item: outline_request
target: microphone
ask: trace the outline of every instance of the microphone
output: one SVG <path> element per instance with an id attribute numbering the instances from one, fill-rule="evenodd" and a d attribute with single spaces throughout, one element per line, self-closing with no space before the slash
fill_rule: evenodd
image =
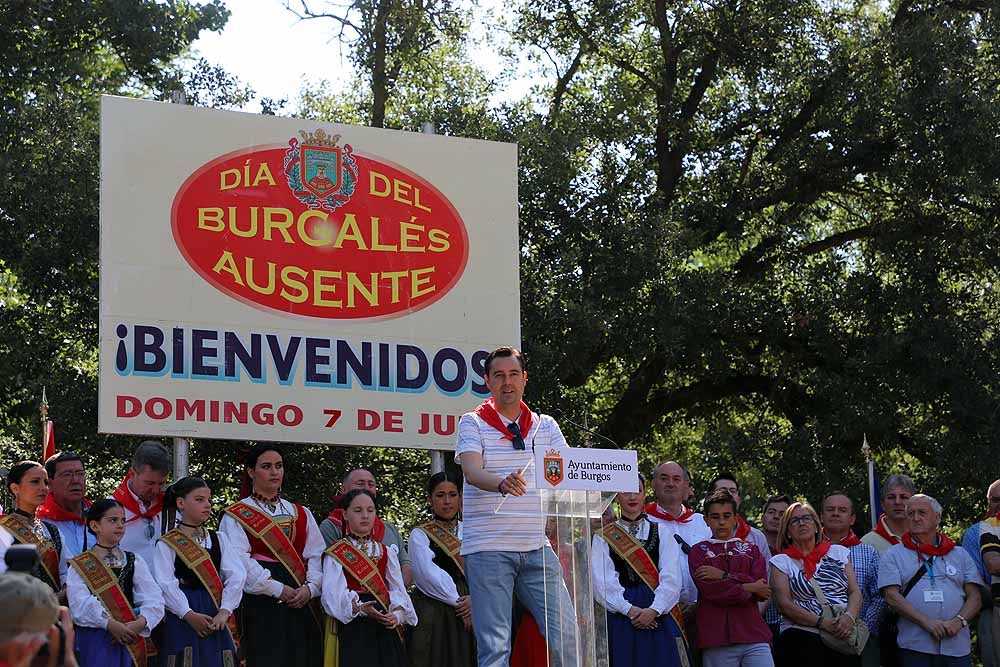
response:
<path id="1" fill-rule="evenodd" d="M 559 417 L 561 421 L 564 421 L 572 425 L 580 430 L 603 440 L 611 444 L 616 449 L 621 449 L 620 445 L 613 440 L 602 434 L 581 425 L 570 419 L 562 409 L 556 408 L 554 411 Z"/>

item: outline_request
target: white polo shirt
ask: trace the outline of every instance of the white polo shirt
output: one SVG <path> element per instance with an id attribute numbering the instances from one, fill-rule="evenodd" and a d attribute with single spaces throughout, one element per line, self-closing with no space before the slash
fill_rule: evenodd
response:
<path id="1" fill-rule="evenodd" d="M 541 511 L 539 492 L 535 485 L 535 475 L 532 468 L 524 474 L 527 484 L 527 493 L 522 496 L 507 496 L 500 514 L 495 511 L 502 497 L 499 491 L 484 491 L 467 482 L 463 490 L 463 536 L 461 554 L 466 555 L 483 551 L 527 552 L 541 548 L 546 540 L 544 532 L 545 518 Z M 480 453 L 483 457 L 484 469 L 501 477 L 522 470 L 533 458 L 533 448 L 564 447 L 567 443 L 556 421 L 550 416 L 533 413 L 532 427 L 524 437 L 525 450 L 515 450 L 512 441 L 504 438 L 503 433 L 485 422 L 473 411 L 460 417 L 455 459 L 461 465 L 461 455 L 466 452 Z"/>

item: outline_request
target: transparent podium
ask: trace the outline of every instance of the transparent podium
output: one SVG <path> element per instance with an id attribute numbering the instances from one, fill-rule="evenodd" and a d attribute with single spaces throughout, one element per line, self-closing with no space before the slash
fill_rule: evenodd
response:
<path id="1" fill-rule="evenodd" d="M 533 489 L 521 497 L 505 496 L 495 510 L 496 515 L 544 517 L 546 535 L 552 548 L 543 550 L 546 576 L 544 590 L 544 618 L 534 619 L 546 640 L 546 664 L 555 667 L 605 667 L 609 666 L 606 612 L 595 601 L 593 590 L 591 547 L 593 537 L 601 528 L 602 516 L 615 496 L 615 492 L 547 489 Z M 525 476 L 533 474 L 533 470 L 524 470 Z M 525 631 L 523 621 L 517 632 Z M 515 646 L 524 639 L 518 635 Z"/>

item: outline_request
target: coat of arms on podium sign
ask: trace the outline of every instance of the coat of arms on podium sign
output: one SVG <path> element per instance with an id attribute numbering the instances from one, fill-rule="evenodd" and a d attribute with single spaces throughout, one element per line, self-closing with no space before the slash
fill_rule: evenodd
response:
<path id="1" fill-rule="evenodd" d="M 340 135 L 331 135 L 321 129 L 312 132 L 299 131 L 303 141 L 293 138 L 289 140 L 290 148 L 285 152 L 284 171 L 289 188 L 294 196 L 312 209 L 325 209 L 330 211 L 347 203 L 354 192 L 358 177 L 358 168 L 350 144 L 339 145 Z"/>
<path id="2" fill-rule="evenodd" d="M 563 481 L 564 477 L 563 459 L 558 450 L 553 449 L 547 451 L 543 460 L 544 477 L 552 486 L 556 486 Z"/>

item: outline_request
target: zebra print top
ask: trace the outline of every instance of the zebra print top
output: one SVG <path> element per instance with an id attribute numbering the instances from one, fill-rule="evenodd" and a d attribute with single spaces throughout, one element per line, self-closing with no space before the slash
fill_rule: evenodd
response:
<path id="1" fill-rule="evenodd" d="M 849 559 L 849 549 L 840 545 L 831 545 L 829 551 L 819 562 L 814 578 L 830 604 L 847 606 L 848 601 L 848 583 L 845 566 Z M 814 590 L 810 582 L 806 580 L 800 561 L 791 558 L 783 553 L 771 557 L 770 564 L 788 576 L 792 601 L 801 608 L 815 615 L 821 615 L 821 609 Z M 804 627 L 793 624 L 782 615 L 781 622 L 782 631 L 792 627 L 817 633 L 816 628 Z"/>

